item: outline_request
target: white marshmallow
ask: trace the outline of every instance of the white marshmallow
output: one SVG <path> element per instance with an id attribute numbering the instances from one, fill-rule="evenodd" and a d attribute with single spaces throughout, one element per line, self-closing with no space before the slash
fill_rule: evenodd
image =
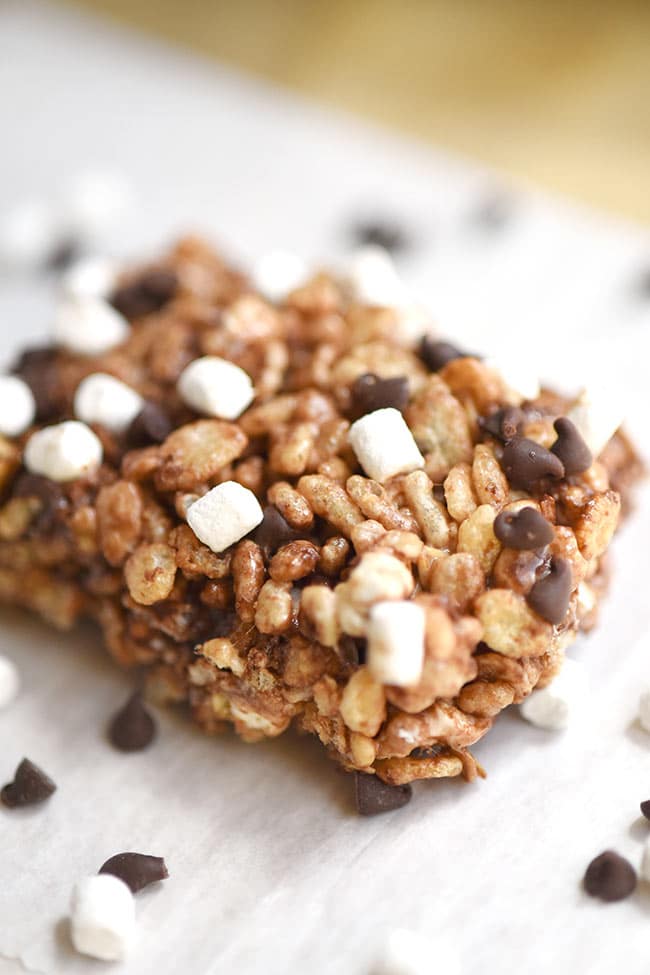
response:
<path id="1" fill-rule="evenodd" d="M 18 694 L 20 687 L 20 680 L 18 671 L 12 660 L 0 654 L 0 710 L 9 706 L 14 700 Z"/>
<path id="2" fill-rule="evenodd" d="M 404 687 L 416 684 L 421 677 L 424 658 L 425 624 L 425 613 L 421 606 L 411 601 L 386 601 L 374 605 L 370 611 L 366 635 L 368 642 L 368 666 L 371 673 L 381 683 Z"/>
<path id="3" fill-rule="evenodd" d="M 363 304 L 392 307 L 403 304 L 406 296 L 405 288 L 396 270 L 390 254 L 383 248 L 375 245 L 369 245 L 358 250 L 352 255 L 347 269 L 346 278 L 355 300 Z"/>
<path id="4" fill-rule="evenodd" d="M 580 708 L 584 692 L 584 678 L 582 665 L 574 660 L 566 658 L 560 672 L 547 687 L 532 692 L 519 706 L 521 715 L 533 725 L 548 730 L 562 730 L 566 728 Z"/>
<path id="5" fill-rule="evenodd" d="M 122 433 L 137 416 L 144 404 L 144 400 L 136 391 L 120 380 L 108 374 L 102 373 L 93 373 L 83 379 L 77 388 L 74 398 L 74 413 L 77 418 L 88 424 L 97 423 L 116 433 Z"/>
<path id="6" fill-rule="evenodd" d="M 19 205 L 5 216 L 0 225 L 0 264 L 17 270 L 32 270 L 44 264 L 53 252 L 58 241 L 58 230 L 53 214 L 47 206 L 35 201 L 27 201 Z"/>
<path id="7" fill-rule="evenodd" d="M 76 421 L 65 421 L 59 424 L 46 427 L 36 432 L 29 438 L 24 451 L 24 464 L 31 473 L 38 474 L 59 482 L 68 481 L 89 473 L 101 464 L 103 452 L 101 442 L 92 430 L 83 423 Z"/>
<path id="8" fill-rule="evenodd" d="M 124 175 L 118 172 L 98 171 L 88 171 L 77 175 L 68 188 L 63 201 L 64 213 L 71 230 L 87 239 L 98 237 L 109 231 L 126 212 L 133 198 L 132 189 Z"/>
<path id="9" fill-rule="evenodd" d="M 220 553 L 245 536 L 263 520 L 263 512 L 253 492 L 234 481 L 228 481 L 214 487 L 187 508 L 187 521 L 194 534 L 215 553 Z"/>
<path id="10" fill-rule="evenodd" d="M 424 466 L 424 459 L 418 448 L 411 432 L 400 412 L 393 408 L 383 408 L 366 415 L 353 423 L 349 431 L 349 441 L 360 464 L 368 476 L 375 480 L 382 482 L 399 473 L 407 473 Z"/>
<path id="11" fill-rule="evenodd" d="M 179 394 L 186 404 L 198 412 L 210 416 L 231 420 L 236 419 L 253 400 L 255 393 L 251 380 L 247 373 L 235 364 L 216 356 L 204 356 L 189 363 L 178 379 L 177 387 Z"/>
<path id="12" fill-rule="evenodd" d="M 302 284 L 307 276 L 307 268 L 305 262 L 296 255 L 284 251 L 276 250 L 264 255 L 254 266 L 252 276 L 254 284 L 258 291 L 271 301 L 278 302 L 285 298 L 287 294 Z"/>
<path id="13" fill-rule="evenodd" d="M 87 257 L 76 262 L 61 276 L 60 283 L 63 290 L 67 295 L 75 297 L 81 296 L 101 298 L 107 298 L 116 283 L 118 274 L 116 264 L 109 259 L 101 257 Z"/>
<path id="14" fill-rule="evenodd" d="M 124 958 L 135 934 L 135 901 L 130 889 L 122 880 L 110 874 L 99 874 L 85 878 L 76 884 L 72 892 L 70 925 L 72 941 L 76 950 L 83 954 L 106 961 L 116 961 Z"/>
<path id="15" fill-rule="evenodd" d="M 639 873 L 641 879 L 649 883 L 650 883 L 650 837 L 645 842 L 643 850 L 641 863 Z"/>
<path id="16" fill-rule="evenodd" d="M 14 376 L 0 376 L 0 433 L 9 437 L 17 436 L 24 432 L 32 423 L 35 417 L 36 407 L 34 397 L 30 388 L 21 378 Z"/>
<path id="17" fill-rule="evenodd" d="M 598 457 L 621 424 L 624 418 L 616 397 L 608 394 L 606 390 L 591 387 L 582 391 L 577 400 L 566 415 L 574 423 L 590 450 L 594 458 Z"/>
<path id="18" fill-rule="evenodd" d="M 639 698 L 639 709 L 638 714 L 639 722 L 644 730 L 650 734 L 650 688 L 646 688 L 641 694 Z"/>
<path id="19" fill-rule="evenodd" d="M 382 956 L 372 968 L 372 975 L 430 975 L 435 972 L 447 975 L 461 975 L 460 959 L 458 953 L 449 941 L 438 939 L 432 941 L 413 931 L 397 927 L 388 933 L 383 950 Z"/>
<path id="20" fill-rule="evenodd" d="M 484 364 L 499 374 L 511 391 L 517 394 L 524 400 L 535 400 L 540 394 L 540 379 L 533 362 L 528 362 L 526 356 L 513 356 L 501 354 L 493 358 L 487 358 Z"/>
<path id="21" fill-rule="evenodd" d="M 91 356 L 104 353 L 125 340 L 130 330 L 126 319 L 102 299 L 86 295 L 78 295 L 65 297 L 60 303 L 55 316 L 53 328 L 53 337 L 56 343 L 75 353 Z"/>

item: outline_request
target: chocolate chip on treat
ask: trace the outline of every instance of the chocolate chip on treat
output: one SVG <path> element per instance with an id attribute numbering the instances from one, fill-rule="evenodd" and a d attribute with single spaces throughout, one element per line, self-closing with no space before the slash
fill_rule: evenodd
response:
<path id="1" fill-rule="evenodd" d="M 172 431 L 172 422 L 163 408 L 154 402 L 147 401 L 131 423 L 126 434 L 127 442 L 134 447 L 140 447 L 162 443 Z"/>
<path id="2" fill-rule="evenodd" d="M 383 220 L 368 220 L 357 223 L 352 229 L 351 237 L 358 246 L 378 246 L 393 254 L 404 251 L 410 246 L 411 242 L 403 227 L 393 221 Z"/>
<path id="3" fill-rule="evenodd" d="M 519 434 L 520 429 L 526 418 L 524 413 L 519 407 L 509 406 L 498 410 L 486 417 L 478 417 L 478 425 L 483 431 L 504 442 L 512 439 Z"/>
<path id="4" fill-rule="evenodd" d="M 496 518 L 493 525 L 494 534 L 501 543 L 507 548 L 519 550 L 533 550 L 550 544 L 554 537 L 554 528 L 536 509 L 528 506 L 516 512 L 502 511 Z"/>
<path id="5" fill-rule="evenodd" d="M 577 428 L 568 417 L 559 417 L 554 424 L 554 428 L 559 436 L 551 448 L 552 453 L 560 459 L 564 466 L 567 475 L 580 473 L 587 470 L 593 462 L 592 454 Z"/>
<path id="6" fill-rule="evenodd" d="M 400 377 L 382 378 L 372 373 L 367 373 L 358 377 L 350 387 L 351 399 L 350 415 L 352 419 L 357 419 L 376 410 L 390 407 L 402 411 L 408 402 L 409 396 L 409 386 L 407 377 Z"/>
<path id="7" fill-rule="evenodd" d="M 119 878 L 135 893 L 141 890 L 150 884 L 168 878 L 169 874 L 164 859 L 160 857 L 132 852 L 125 852 L 111 857 L 103 864 L 98 872 L 100 874 L 110 874 Z"/>
<path id="8" fill-rule="evenodd" d="M 573 586 L 573 578 L 570 564 L 566 559 L 552 559 L 547 574 L 537 580 L 528 594 L 527 599 L 529 606 L 544 619 L 556 625 L 561 623 L 565 619 Z"/>
<path id="9" fill-rule="evenodd" d="M 254 530 L 251 535 L 252 540 L 258 544 L 268 556 L 283 546 L 301 537 L 299 532 L 293 529 L 278 510 L 272 505 L 267 505 L 263 511 L 263 520 Z"/>
<path id="10" fill-rule="evenodd" d="M 43 421 L 50 421 L 61 415 L 65 409 L 65 404 L 62 391 L 62 385 L 59 380 L 57 360 L 58 353 L 56 348 L 49 346 L 26 349 L 11 368 L 11 373 L 22 378 L 32 391 L 36 406 L 36 419 Z"/>
<path id="11" fill-rule="evenodd" d="M 640 810 L 642 814 L 646 819 L 650 820 L 650 800 L 646 800 L 640 803 Z"/>
<path id="12" fill-rule="evenodd" d="M 421 359 L 432 372 L 436 372 L 443 368 L 447 363 L 456 359 L 466 357 L 470 354 L 459 349 L 450 343 L 436 340 L 430 336 L 425 335 L 422 339 L 419 346 L 418 354 Z"/>
<path id="13" fill-rule="evenodd" d="M 57 788 L 55 784 L 44 771 L 26 758 L 21 761 L 16 770 L 13 782 L 6 784 L 0 793 L 0 797 L 5 805 L 10 808 L 26 806 L 40 803 L 51 796 Z"/>
<path id="14" fill-rule="evenodd" d="M 412 788 L 410 784 L 394 786 L 385 783 L 375 775 L 356 772 L 355 777 L 356 803 L 358 814 L 365 816 L 370 816 L 394 810 L 403 807 L 412 799 Z"/>
<path id="15" fill-rule="evenodd" d="M 129 319 L 137 318 L 160 310 L 175 295 L 178 285 L 178 279 L 174 271 L 163 269 L 153 269 L 144 273 L 137 279 L 118 288 L 111 297 L 111 304 L 123 315 Z"/>
<path id="16" fill-rule="evenodd" d="M 156 733 L 156 727 L 154 719 L 143 703 L 141 692 L 137 691 L 127 700 L 125 705 L 115 714 L 109 725 L 108 736 L 114 747 L 123 752 L 133 752 L 143 750 L 152 742 Z"/>
<path id="17" fill-rule="evenodd" d="M 558 479 L 564 477 L 564 466 L 558 457 L 542 446 L 528 438 L 516 436 L 505 444 L 502 455 L 501 466 L 512 487 L 529 490 L 544 477 L 550 477 Z"/>
<path id="18" fill-rule="evenodd" d="M 637 883 L 637 875 L 629 861 L 613 851 L 607 850 L 594 859 L 589 865 L 584 877 L 584 888 L 589 895 L 607 902 L 614 902 L 628 897 L 635 890 Z"/>

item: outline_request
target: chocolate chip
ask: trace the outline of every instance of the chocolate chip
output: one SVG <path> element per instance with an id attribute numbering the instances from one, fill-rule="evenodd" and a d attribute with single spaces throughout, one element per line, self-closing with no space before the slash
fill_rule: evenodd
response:
<path id="1" fill-rule="evenodd" d="M 154 269 L 144 273 L 137 279 L 118 288 L 113 294 L 110 299 L 113 306 L 128 319 L 137 318 L 160 310 L 174 295 L 178 286 L 178 280 L 176 275 L 173 271 L 164 269 Z"/>
<path id="2" fill-rule="evenodd" d="M 379 246 L 393 254 L 404 251 L 410 246 L 411 242 L 403 227 L 392 221 L 384 220 L 359 221 L 352 229 L 351 237 L 357 245 L 366 246 Z"/>
<path id="3" fill-rule="evenodd" d="M 164 859 L 159 857 L 132 852 L 126 852 L 112 856 L 103 864 L 98 873 L 103 874 L 110 874 L 119 878 L 135 893 L 141 890 L 150 884 L 168 878 L 169 874 Z"/>
<path id="4" fill-rule="evenodd" d="M 383 378 L 371 373 L 367 373 L 358 377 L 350 387 L 351 399 L 350 415 L 352 419 L 357 419 L 376 410 L 384 408 L 393 408 L 402 411 L 408 402 L 409 396 L 409 386 L 407 377 L 399 377 Z"/>
<path id="5" fill-rule="evenodd" d="M 408 784 L 393 786 L 385 783 L 375 775 L 356 772 L 355 777 L 356 801 L 357 809 L 360 815 L 370 816 L 400 808 L 406 805 L 412 799 L 412 787 Z"/>
<path id="6" fill-rule="evenodd" d="M 589 865 L 584 877 L 584 888 L 588 894 L 607 902 L 613 902 L 626 898 L 635 890 L 637 883 L 637 875 L 630 862 L 613 851 L 608 850 L 596 857 Z"/>
<path id="7" fill-rule="evenodd" d="M 432 372 L 436 372 L 441 369 L 449 362 L 459 358 L 467 357 L 469 353 L 462 351 L 450 343 L 442 341 L 438 341 L 429 336 L 425 335 L 421 340 L 418 351 L 418 355 Z"/>
<path id="8" fill-rule="evenodd" d="M 505 442 L 517 436 L 526 418 L 524 412 L 518 407 L 510 406 L 499 409 L 487 417 L 478 417 L 479 428 L 499 440 Z"/>
<path id="9" fill-rule="evenodd" d="M 503 511 L 496 518 L 493 525 L 494 533 L 499 541 L 507 548 L 521 550 L 533 550 L 550 544 L 554 537 L 553 526 L 534 508 L 528 506 L 516 512 Z"/>
<path id="10" fill-rule="evenodd" d="M 650 820 L 650 800 L 646 800 L 640 803 L 640 808 L 641 812 L 646 819 Z"/>
<path id="11" fill-rule="evenodd" d="M 62 522 L 65 514 L 69 508 L 69 502 L 59 484 L 42 476 L 24 472 L 17 478 L 14 488 L 14 495 L 18 497 L 27 497 L 39 499 L 41 508 L 31 525 L 39 534 L 46 534 L 52 531 L 58 523 Z"/>
<path id="12" fill-rule="evenodd" d="M 153 717 L 143 704 L 141 692 L 137 691 L 128 700 L 122 709 L 115 714 L 109 726 L 108 735 L 111 742 L 119 751 L 130 752 L 143 750 L 152 742 L 156 733 L 156 727 Z"/>
<path id="13" fill-rule="evenodd" d="M 528 438 L 516 436 L 505 444 L 502 456 L 501 465 L 512 487 L 529 490 L 540 480 L 545 477 L 562 478 L 564 474 L 564 466 L 558 457 L 542 446 Z"/>
<path id="14" fill-rule="evenodd" d="M 591 466 L 593 459 L 591 452 L 578 430 L 571 420 L 566 417 L 559 417 L 554 424 L 554 428 L 559 436 L 551 448 L 552 453 L 558 457 L 564 466 L 566 475 L 581 473 Z"/>
<path id="15" fill-rule="evenodd" d="M 48 421 L 58 418 L 65 410 L 65 402 L 58 371 L 58 352 L 56 348 L 49 346 L 26 349 L 13 366 L 10 371 L 24 380 L 31 390 L 36 404 L 36 419 L 43 421 Z"/>
<path id="16" fill-rule="evenodd" d="M 565 619 L 573 586 L 573 578 L 570 564 L 566 559 L 552 559 L 547 574 L 535 582 L 527 597 L 528 605 L 544 619 L 554 624 L 559 624 Z"/>
<path id="17" fill-rule="evenodd" d="M 164 409 L 155 402 L 147 401 L 130 425 L 126 434 L 127 441 L 130 446 L 139 447 L 162 443 L 172 431 L 172 423 Z"/>
<path id="18" fill-rule="evenodd" d="M 301 537 L 299 533 L 292 528 L 278 510 L 274 506 L 270 505 L 264 508 L 262 521 L 251 534 L 251 538 L 269 555 L 284 545 Z"/>
<path id="19" fill-rule="evenodd" d="M 0 793 L 0 797 L 5 805 L 10 808 L 26 806 L 40 803 L 51 796 L 57 788 L 54 782 L 37 766 L 25 757 L 17 767 L 13 782 L 6 784 Z"/>

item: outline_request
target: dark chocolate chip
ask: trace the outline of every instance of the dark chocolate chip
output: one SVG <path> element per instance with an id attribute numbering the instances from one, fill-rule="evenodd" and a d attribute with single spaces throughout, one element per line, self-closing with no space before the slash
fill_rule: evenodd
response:
<path id="1" fill-rule="evenodd" d="M 178 286 L 178 280 L 176 275 L 173 271 L 164 269 L 154 269 L 144 273 L 135 280 L 122 286 L 115 291 L 110 299 L 113 306 L 128 319 L 137 318 L 160 310 L 174 295 Z"/>
<path id="2" fill-rule="evenodd" d="M 641 812 L 646 819 L 650 820 L 650 800 L 646 800 L 640 803 L 640 808 Z"/>
<path id="3" fill-rule="evenodd" d="M 58 242 L 48 256 L 46 265 L 49 270 L 60 272 L 65 270 L 75 261 L 80 257 L 81 251 L 81 247 L 79 241 L 72 238 L 67 238 Z"/>
<path id="4" fill-rule="evenodd" d="M 566 417 L 559 417 L 554 424 L 554 428 L 559 436 L 551 448 L 552 453 L 558 457 L 564 466 L 566 475 L 576 474 L 585 471 L 591 466 L 593 459 L 591 452 L 578 430 L 571 420 Z"/>
<path id="5" fill-rule="evenodd" d="M 6 784 L 0 793 L 0 797 L 5 805 L 10 808 L 26 806 L 40 803 L 51 796 L 57 788 L 54 782 L 37 766 L 26 758 L 21 761 L 16 770 L 13 782 Z"/>
<path id="6" fill-rule="evenodd" d="M 637 875 L 629 861 L 613 851 L 607 850 L 594 859 L 589 865 L 584 877 L 584 888 L 588 894 L 607 902 L 612 902 L 624 899 L 634 892 L 637 884 Z"/>
<path id="7" fill-rule="evenodd" d="M 100 874 L 110 874 L 117 877 L 127 884 L 132 893 L 136 893 L 151 884 L 168 878 L 169 874 L 164 859 L 159 857 L 132 852 L 126 852 L 110 857 L 102 866 L 98 872 Z"/>
<path id="8" fill-rule="evenodd" d="M 110 723 L 108 733 L 109 739 L 116 749 L 126 752 L 133 752 L 145 749 L 154 739 L 156 732 L 156 726 L 153 717 L 145 707 L 140 692 L 136 691 L 128 700 L 122 709 L 115 714 Z"/>
<path id="9" fill-rule="evenodd" d="M 524 412 L 518 407 L 510 406 L 499 409 L 487 417 L 478 417 L 479 428 L 499 440 L 505 442 L 517 436 L 526 418 Z"/>
<path id="10" fill-rule="evenodd" d="M 496 518 L 493 525 L 494 533 L 499 541 L 507 548 L 521 550 L 533 550 L 550 544 L 554 537 L 553 526 L 534 508 L 528 506 L 516 512 L 503 511 Z"/>
<path id="11" fill-rule="evenodd" d="M 251 534 L 251 538 L 262 548 L 267 555 L 273 554 L 278 549 L 284 545 L 301 537 L 299 532 L 293 529 L 274 506 L 270 505 L 264 508 L 262 521 Z"/>
<path id="12" fill-rule="evenodd" d="M 408 402 L 409 396 L 409 383 L 406 377 L 381 378 L 371 373 L 367 373 L 358 377 L 350 387 L 351 399 L 350 415 L 352 419 L 357 419 L 376 410 L 384 408 L 393 408 L 402 411 Z"/>
<path id="13" fill-rule="evenodd" d="M 59 378 L 58 367 L 58 352 L 56 348 L 49 346 L 26 349 L 12 367 L 10 371 L 24 380 L 31 390 L 36 404 L 36 419 L 43 421 L 48 421 L 58 418 L 65 410 L 64 396 Z"/>
<path id="14" fill-rule="evenodd" d="M 554 624 L 560 624 L 565 619 L 573 586 L 573 578 L 570 564 L 566 559 L 552 559 L 547 574 L 537 580 L 528 594 L 527 599 L 529 606 L 544 619 Z"/>
<path id="15" fill-rule="evenodd" d="M 501 465 L 508 480 L 513 487 L 529 490 L 544 477 L 560 478 L 564 477 L 564 467 L 559 458 L 541 445 L 527 438 L 517 436 L 505 444 L 502 456 Z"/>
<path id="16" fill-rule="evenodd" d="M 436 372 L 443 368 L 447 363 L 456 359 L 469 356 L 470 354 L 459 349 L 450 343 L 436 340 L 430 336 L 425 335 L 421 340 L 418 351 L 418 355 L 432 372 Z"/>
<path id="17" fill-rule="evenodd" d="M 360 815 L 370 816 L 394 810 L 404 806 L 412 799 L 412 788 L 410 784 L 406 784 L 394 786 L 385 783 L 375 775 L 355 772 L 356 806 Z"/>
<path id="18" fill-rule="evenodd" d="M 154 402 L 147 401 L 129 426 L 126 434 L 127 442 L 134 447 L 142 447 L 163 442 L 172 431 L 172 423 L 164 409 Z"/>
<path id="19" fill-rule="evenodd" d="M 14 495 L 18 497 L 28 497 L 38 499 L 42 506 L 32 525 L 39 533 L 46 534 L 52 531 L 56 525 L 62 521 L 69 507 L 69 502 L 60 485 L 45 477 L 24 472 L 17 478 L 14 488 Z"/>
<path id="20" fill-rule="evenodd" d="M 411 242 L 403 227 L 393 221 L 385 220 L 367 220 L 358 222 L 352 229 L 351 237 L 357 245 L 366 246 L 378 246 L 393 254 L 404 251 L 410 246 Z"/>

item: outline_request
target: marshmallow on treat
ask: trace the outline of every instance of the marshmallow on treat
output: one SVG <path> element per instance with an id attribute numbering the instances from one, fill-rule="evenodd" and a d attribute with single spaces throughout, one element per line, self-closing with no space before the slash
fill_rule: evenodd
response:
<path id="1" fill-rule="evenodd" d="M 266 254 L 255 264 L 252 274 L 253 282 L 258 291 L 272 302 L 280 302 L 292 291 L 303 283 L 307 276 L 307 268 L 304 261 L 296 255 L 288 252 L 276 250 Z"/>
<path id="2" fill-rule="evenodd" d="M 125 882 L 110 874 L 104 873 L 85 878 L 76 884 L 72 893 L 70 925 L 72 941 L 77 952 L 106 961 L 116 961 L 124 958 L 133 939 L 135 931 L 135 904 L 133 895 Z"/>
<path id="3" fill-rule="evenodd" d="M 100 298 L 86 295 L 78 295 L 73 297 L 66 297 L 60 303 L 54 319 L 53 336 L 55 342 L 74 353 L 91 356 L 102 354 L 125 340 L 130 332 L 128 321 L 111 306 Z"/>
<path id="4" fill-rule="evenodd" d="M 216 356 L 205 356 L 190 362 L 180 375 L 177 385 L 178 392 L 186 404 L 196 411 L 205 415 L 230 420 L 237 419 L 252 401 L 255 394 L 252 382 L 247 373 L 235 364 Z"/>
<path id="5" fill-rule="evenodd" d="M 573 659 L 565 658 L 562 669 L 549 685 L 539 690 L 534 690 L 519 706 L 521 715 L 533 725 L 548 730 L 563 730 L 568 726 L 582 702 L 584 677 L 582 665 Z"/>
<path id="6" fill-rule="evenodd" d="M 416 684 L 421 677 L 424 659 L 425 639 L 425 613 L 421 606 L 411 601 L 386 601 L 375 604 L 370 610 L 366 636 L 368 641 L 367 656 L 368 667 L 372 675 L 381 683 L 404 687 Z"/>
<path id="7" fill-rule="evenodd" d="M 36 404 L 30 387 L 20 378 L 16 376 L 0 376 L 0 433 L 9 437 L 14 437 L 23 433 L 33 423 L 36 413 Z"/>
<path id="8" fill-rule="evenodd" d="M 606 390 L 600 390 L 595 387 L 589 387 L 582 392 L 566 415 L 575 425 L 591 452 L 594 458 L 598 457 L 623 421 L 623 416 L 614 396 L 610 395 Z"/>
<path id="9" fill-rule="evenodd" d="M 97 423 L 116 433 L 121 433 L 126 429 L 140 412 L 144 404 L 144 400 L 136 391 L 120 380 L 108 374 L 102 373 L 94 373 L 85 377 L 78 386 L 74 398 L 74 413 L 78 419 L 88 424 Z"/>
<path id="10" fill-rule="evenodd" d="M 68 295 L 74 297 L 84 297 L 107 298 L 117 281 L 117 268 L 115 263 L 109 259 L 95 256 L 83 258 L 73 264 L 61 277 L 60 284 L 63 291 Z"/>
<path id="11" fill-rule="evenodd" d="M 396 270 L 390 254 L 383 248 L 376 245 L 369 245 L 356 251 L 351 257 L 348 265 L 346 277 L 355 300 L 363 304 L 392 307 L 402 305 L 405 298 L 404 286 Z"/>
<path id="12" fill-rule="evenodd" d="M 63 482 L 88 474 L 98 467 L 102 460 L 103 452 L 101 442 L 92 430 L 83 423 L 76 421 L 65 421 L 59 424 L 46 427 L 32 434 L 27 443 L 24 452 L 24 464 L 31 473 L 42 475 L 54 481 Z"/>
<path id="13" fill-rule="evenodd" d="M 377 410 L 360 418 L 350 427 L 349 436 L 350 443 L 360 464 L 368 476 L 375 480 L 382 482 L 399 473 L 407 473 L 424 466 L 424 459 L 418 448 L 411 432 L 400 412 L 391 407 Z"/>
<path id="14" fill-rule="evenodd" d="M 263 520 L 263 511 L 253 492 L 234 481 L 226 481 L 216 486 L 187 508 L 187 521 L 194 534 L 215 553 L 220 553 L 245 536 Z"/>

